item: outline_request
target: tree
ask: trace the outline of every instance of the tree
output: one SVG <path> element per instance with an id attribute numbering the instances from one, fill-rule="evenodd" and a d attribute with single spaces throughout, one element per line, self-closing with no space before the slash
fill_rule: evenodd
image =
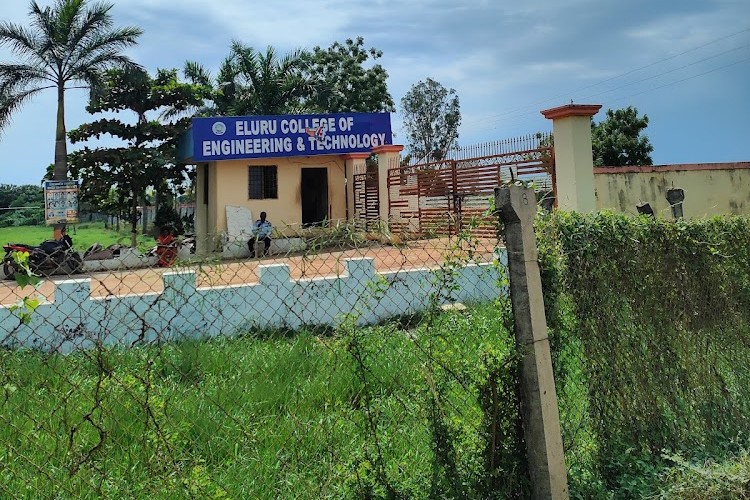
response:
<path id="1" fill-rule="evenodd" d="M 594 166 L 628 166 L 649 165 L 653 164 L 650 153 L 654 150 L 647 136 L 642 133 L 648 127 L 648 116 L 639 117 L 636 107 L 629 106 L 615 111 L 609 109 L 606 113 L 607 118 L 596 125 L 592 120 L 592 145 Z"/>
<path id="2" fill-rule="evenodd" d="M 309 62 L 309 74 L 316 94 L 311 97 L 318 112 L 328 113 L 351 112 L 391 112 L 395 110 L 394 102 L 388 91 L 387 84 L 388 72 L 378 63 L 365 67 L 370 59 L 374 61 L 382 57 L 382 51 L 372 48 L 366 50 L 362 36 L 354 40 L 348 39 L 343 43 L 335 42 L 327 49 L 316 47 L 305 56 Z"/>
<path id="3" fill-rule="evenodd" d="M 42 187 L 31 185 L 24 185 L 18 186 L 14 185 L 0 184 L 0 209 L 12 209 L 10 210 L 0 210 L 0 227 L 16 226 L 23 225 L 37 225 L 44 219 L 43 210 L 44 204 Z"/>
<path id="4" fill-rule="evenodd" d="M 189 81 L 212 89 L 210 105 L 191 111 L 200 116 L 259 115 L 302 113 L 372 112 L 395 110 L 393 100 L 387 89 L 387 71 L 378 63 L 365 68 L 368 61 L 380 58 L 383 53 L 375 48 L 365 49 L 363 37 L 355 40 L 349 39 L 342 43 L 336 42 L 327 49 L 316 47 L 310 52 L 296 50 L 280 57 L 274 48 L 269 46 L 265 52 L 257 51 L 237 41 L 233 42 L 229 54 L 221 64 L 217 76 L 213 75 L 197 62 L 187 61 L 183 70 L 185 78 Z M 171 110 L 167 116 L 175 115 Z"/>
<path id="5" fill-rule="evenodd" d="M 200 115 L 267 115 L 293 113 L 309 111 L 309 97 L 313 92 L 309 78 L 304 74 L 308 63 L 303 52 L 298 50 L 280 57 L 271 45 L 262 53 L 235 40 L 231 46 L 230 54 L 222 63 L 216 78 L 197 62 L 186 61 L 183 72 L 189 82 L 213 89 L 210 98 L 214 105 L 199 109 L 195 112 Z"/>
<path id="6" fill-rule="evenodd" d="M 114 28 L 110 11 L 114 5 L 107 3 L 89 3 L 85 0 L 56 0 L 53 7 L 40 7 L 35 0 L 30 3 L 30 28 L 8 22 L 0 22 L 0 45 L 9 46 L 19 61 L 10 63 L 0 63 L 0 130 L 5 127 L 16 110 L 37 94 L 48 89 L 55 89 L 57 93 L 57 116 L 55 140 L 55 160 L 54 179 L 61 180 L 67 179 L 67 149 L 64 100 L 65 91 L 71 88 L 91 88 L 98 85 L 102 71 L 112 67 L 134 65 L 130 59 L 122 54 L 123 50 L 135 44 L 142 31 L 137 27 Z"/>
<path id="7" fill-rule="evenodd" d="M 157 113 L 168 108 L 181 111 L 202 105 L 204 94 L 202 87 L 178 81 L 177 70 L 158 70 L 154 78 L 142 69 L 119 69 L 106 72 L 99 91 L 93 94 L 87 109 L 91 114 L 127 111 L 135 113 L 136 123 L 130 124 L 117 119 L 105 118 L 83 125 L 69 133 L 73 143 L 84 141 L 107 134 L 125 141 L 125 146 L 93 149 L 86 147 L 71 154 L 71 172 L 82 179 L 81 195 L 83 199 L 111 213 L 117 205 L 122 213 L 126 213 L 131 226 L 131 244 L 135 247 L 139 214 L 137 209 L 139 200 L 144 200 L 148 187 L 153 187 L 163 198 L 170 186 L 179 188 L 185 179 L 185 168 L 175 162 L 177 139 L 189 126 L 189 118 L 183 118 L 166 123 L 148 119 L 149 112 Z"/>
<path id="8" fill-rule="evenodd" d="M 454 89 L 446 89 L 442 84 L 430 78 L 413 85 L 401 101 L 401 105 L 408 142 L 409 157 L 421 161 L 438 161 L 444 159 L 450 149 L 457 146 L 458 130 L 461 119 L 459 99 Z"/>

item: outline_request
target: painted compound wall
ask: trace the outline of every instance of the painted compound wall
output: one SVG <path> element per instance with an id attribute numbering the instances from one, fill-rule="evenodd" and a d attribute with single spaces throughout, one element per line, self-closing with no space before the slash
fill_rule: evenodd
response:
<path id="1" fill-rule="evenodd" d="M 690 218 L 727 214 L 738 215 L 750 215 L 750 161 L 740 163 L 726 163 L 670 165 L 643 167 L 607 167 L 594 169 L 594 178 L 597 209 L 611 209 L 616 211 L 637 214 L 636 205 L 647 201 L 659 217 L 672 218 L 671 210 L 666 198 L 666 191 L 673 187 L 685 190 L 684 216 Z"/>
<path id="2" fill-rule="evenodd" d="M 27 348 L 50 352 L 66 353 L 98 345 L 129 347 L 155 342 L 234 335 L 255 327 L 268 328 L 285 326 L 296 329 L 304 325 L 335 325 L 341 322 L 344 314 L 360 311 L 356 317 L 360 325 L 373 324 L 391 317 L 422 311 L 428 306 L 431 295 L 446 294 L 447 290 L 437 288 L 435 270 L 423 269 L 376 274 L 372 258 L 346 260 L 346 276 L 292 281 L 287 265 L 259 266 L 260 282 L 256 284 L 226 286 L 197 289 L 195 271 L 164 273 L 164 292 L 91 299 L 89 279 L 57 281 L 53 303 L 44 303 L 35 310 L 30 324 L 22 324 L 16 313 L 6 306 L 0 306 L 0 347 Z M 486 302 L 507 291 L 499 287 L 500 269 L 488 264 L 460 267 L 455 274 L 456 287 L 443 302 Z M 501 252 L 500 260 L 507 264 L 507 255 Z"/>

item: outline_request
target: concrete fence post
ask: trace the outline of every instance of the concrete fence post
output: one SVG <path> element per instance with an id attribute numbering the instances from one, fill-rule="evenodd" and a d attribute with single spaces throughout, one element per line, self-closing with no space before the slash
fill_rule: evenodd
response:
<path id="1" fill-rule="evenodd" d="M 495 188 L 495 206 L 503 223 L 508 259 L 511 298 L 517 348 L 521 350 L 522 359 L 521 386 L 521 413 L 527 450 L 527 457 L 534 499 L 568 499 L 567 475 L 561 434 L 557 401 L 546 322 L 536 242 L 533 225 L 536 208 L 536 199 L 533 189 L 517 186 Z"/>

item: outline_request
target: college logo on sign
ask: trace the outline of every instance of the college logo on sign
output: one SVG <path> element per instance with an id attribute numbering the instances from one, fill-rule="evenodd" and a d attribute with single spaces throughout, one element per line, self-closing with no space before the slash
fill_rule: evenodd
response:
<path id="1" fill-rule="evenodd" d="M 322 125 L 315 128 L 305 128 L 305 131 L 309 137 L 314 138 L 318 143 L 322 143 L 325 137 L 326 133 L 326 126 Z"/>
<path id="2" fill-rule="evenodd" d="M 215 122 L 212 126 L 212 130 L 214 134 L 220 136 L 225 134 L 226 132 L 226 125 L 222 122 Z"/>

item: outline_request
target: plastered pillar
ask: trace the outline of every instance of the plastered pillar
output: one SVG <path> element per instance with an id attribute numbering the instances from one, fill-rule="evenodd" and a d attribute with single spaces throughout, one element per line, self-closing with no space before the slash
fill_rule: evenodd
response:
<path id="1" fill-rule="evenodd" d="M 372 152 L 378 155 L 378 182 L 379 204 L 379 218 L 383 223 L 388 223 L 389 217 L 389 197 L 387 181 L 389 168 L 396 168 L 400 163 L 400 153 L 403 149 L 403 145 L 384 145 L 373 148 Z"/>
<path id="2" fill-rule="evenodd" d="M 555 160 L 557 206 L 562 210 L 584 212 L 592 212 L 596 210 L 591 132 L 591 119 L 600 109 L 602 105 L 578 104 L 569 104 L 541 111 L 545 117 L 553 121 L 554 148 Z"/>
<path id="3" fill-rule="evenodd" d="M 354 174 L 364 174 L 366 171 L 366 159 L 370 156 L 369 153 L 350 153 L 345 155 L 344 154 L 346 178 L 346 196 L 347 218 L 349 221 L 356 219 L 354 191 Z"/>
<path id="4" fill-rule="evenodd" d="M 196 202 L 195 200 L 194 224 L 196 243 L 196 253 L 199 255 L 205 255 L 209 250 L 208 246 L 207 223 L 208 212 L 207 197 L 207 165 L 203 164 L 199 164 L 196 168 L 195 193 Z"/>

